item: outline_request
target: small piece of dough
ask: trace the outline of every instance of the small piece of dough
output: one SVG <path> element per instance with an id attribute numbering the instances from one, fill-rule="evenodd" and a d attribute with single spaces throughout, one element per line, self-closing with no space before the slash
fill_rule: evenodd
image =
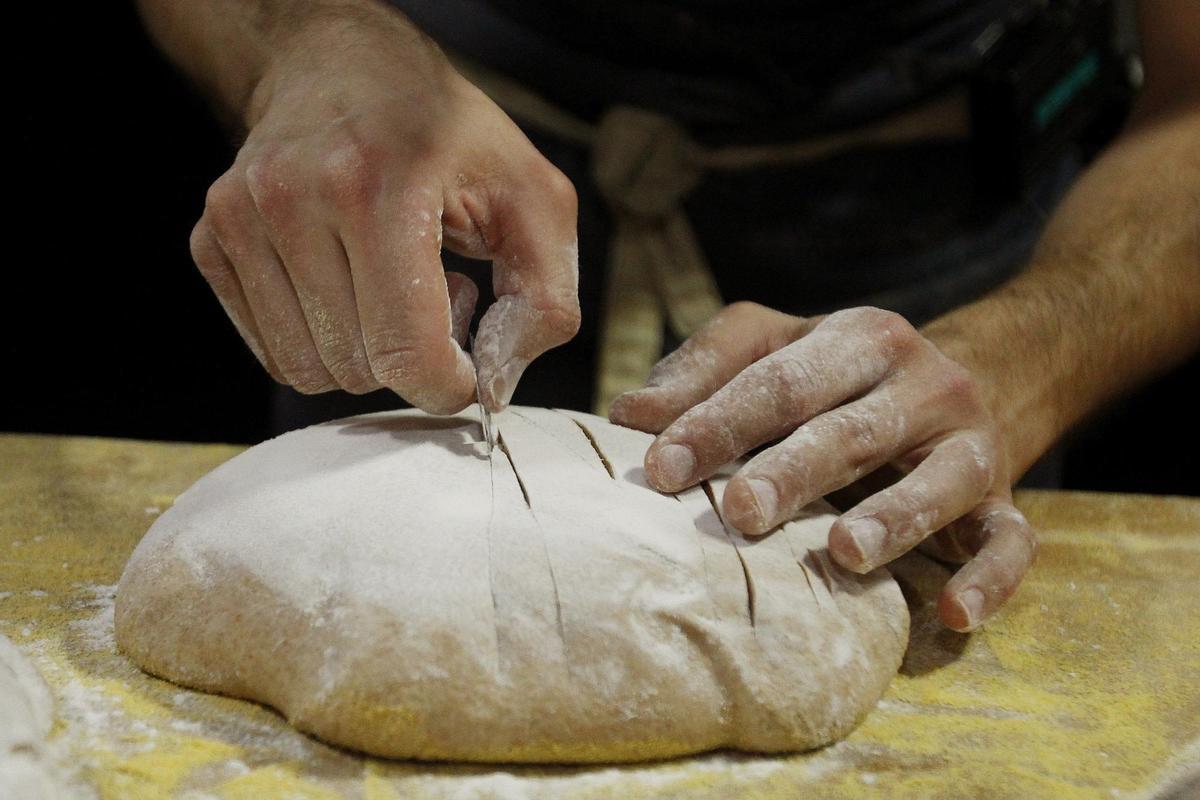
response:
<path id="1" fill-rule="evenodd" d="M 844 736 L 875 703 L 898 668 L 907 641 L 908 613 L 899 588 L 884 569 L 863 577 L 840 569 L 827 558 L 826 537 L 834 516 L 825 504 L 758 540 L 746 540 L 721 522 L 708 492 L 719 499 L 722 480 L 672 496 L 656 493 L 645 484 L 640 461 L 653 437 L 584 414 L 516 407 L 497 417 L 501 443 L 489 461 L 473 413 L 443 419 L 406 410 L 316 425 L 258 445 L 205 476 L 156 522 L 129 560 L 115 600 L 118 645 L 147 671 L 191 687 L 256 700 L 278 708 L 295 726 L 331 742 L 383 756 L 442 760 L 556 762 L 637 761 L 727 747 L 760 752 L 798 751 Z"/>
<path id="2" fill-rule="evenodd" d="M 58 796 L 55 783 L 51 780 L 45 742 L 53 721 L 53 700 L 48 688 L 35 669 L 4 636 L 0 636 L 0 798 L 7 800 L 47 800 Z"/>

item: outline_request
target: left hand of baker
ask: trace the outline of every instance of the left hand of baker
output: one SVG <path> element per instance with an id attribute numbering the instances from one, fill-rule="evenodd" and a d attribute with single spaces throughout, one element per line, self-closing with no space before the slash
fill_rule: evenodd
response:
<path id="1" fill-rule="evenodd" d="M 751 458 L 729 482 L 721 502 L 725 519 L 747 535 L 760 535 L 796 516 L 804 506 L 889 464 L 908 474 L 893 485 L 869 497 L 838 517 L 829 534 L 829 552 L 844 567 L 863 574 L 924 542 L 935 556 L 967 563 L 948 582 L 939 600 L 939 615 L 946 625 L 961 632 L 977 627 L 1013 593 L 1034 558 L 1035 540 L 1027 521 L 1013 505 L 1006 453 L 995 423 L 971 374 L 895 314 L 866 306 L 807 320 L 749 303 L 732 304 L 654 368 L 646 388 L 624 394 L 611 407 L 613 422 L 660 434 L 644 459 L 649 482 L 662 491 L 679 491 L 712 475 L 723 465 L 770 441 L 782 440 Z"/>

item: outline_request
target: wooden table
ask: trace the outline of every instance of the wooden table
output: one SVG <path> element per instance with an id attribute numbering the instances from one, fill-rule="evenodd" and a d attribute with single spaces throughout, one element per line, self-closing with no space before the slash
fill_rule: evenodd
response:
<path id="1" fill-rule="evenodd" d="M 1039 561 L 1014 599 L 988 628 L 968 637 L 940 628 L 931 612 L 944 568 L 916 555 L 894 569 L 911 602 L 914 634 L 903 666 L 879 706 L 847 740 L 815 752 L 782 758 L 721 753 L 651 765 L 603 768 L 556 768 L 435 765 L 377 760 L 333 748 L 299 734 L 274 712 L 251 703 L 196 693 L 144 675 L 115 650 L 112 635 L 112 599 L 125 559 L 150 524 L 191 482 L 241 450 L 236 447 L 0 434 L 0 633 L 12 640 L 42 674 L 57 698 L 57 721 L 50 740 L 60 761 L 102 798 L 210 797 L 497 798 L 967 797 L 1061 798 L 1190 796 L 1200 758 L 1200 501 L 1194 499 L 1053 492 L 1022 492 L 1018 503 L 1040 533 Z"/>

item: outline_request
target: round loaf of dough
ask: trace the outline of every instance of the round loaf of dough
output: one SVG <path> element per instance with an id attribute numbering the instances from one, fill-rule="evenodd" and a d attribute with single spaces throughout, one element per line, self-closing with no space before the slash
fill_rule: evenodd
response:
<path id="1" fill-rule="evenodd" d="M 121 648 L 145 670 L 183 685 L 269 704 L 298 728 L 333 743 L 388 757 L 499 762 L 613 762 L 661 758 L 725 747 L 760 752 L 794 751 L 821 745 L 845 735 L 879 698 L 900 662 L 907 641 L 908 613 L 899 588 L 884 569 L 863 577 L 838 568 L 827 556 L 826 537 L 834 516 L 825 505 L 759 539 L 746 539 L 724 524 L 715 509 L 724 477 L 673 496 L 656 493 L 645 483 L 641 463 L 651 437 L 582 413 L 515 407 L 497 417 L 501 442 L 489 459 L 474 414 L 441 419 L 410 411 L 356 417 L 299 430 L 251 448 L 195 483 L 153 526 L 129 560 L 116 597 L 116 637 Z"/>

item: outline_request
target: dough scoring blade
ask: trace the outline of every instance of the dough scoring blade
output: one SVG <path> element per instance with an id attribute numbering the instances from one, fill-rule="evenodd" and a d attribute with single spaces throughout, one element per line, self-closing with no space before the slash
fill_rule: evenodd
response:
<path id="1" fill-rule="evenodd" d="M 476 379 L 475 391 L 483 439 L 487 449 L 487 453 L 490 461 L 496 443 L 494 426 L 491 413 L 484 405 L 480 388 L 478 364 L 474 356 L 474 335 L 469 336 L 469 344 L 472 361 L 475 367 Z"/>

